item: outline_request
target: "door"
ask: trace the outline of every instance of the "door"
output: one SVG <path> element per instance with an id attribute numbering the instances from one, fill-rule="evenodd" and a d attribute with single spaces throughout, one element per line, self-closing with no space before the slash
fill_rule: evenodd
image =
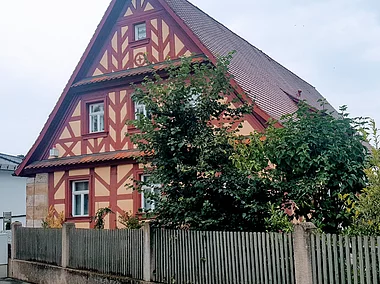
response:
<path id="1" fill-rule="evenodd" d="M 7 234 L 0 234 L 0 278 L 5 277 L 7 277 L 8 259 L 8 238 Z"/>

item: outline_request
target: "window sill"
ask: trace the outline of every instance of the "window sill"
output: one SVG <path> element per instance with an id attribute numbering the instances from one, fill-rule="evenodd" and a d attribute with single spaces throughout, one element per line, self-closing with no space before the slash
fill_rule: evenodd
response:
<path id="1" fill-rule="evenodd" d="M 105 132 L 99 132 L 84 134 L 82 135 L 83 139 L 87 140 L 88 139 L 103 138 L 108 136 L 108 131 L 103 131 Z"/>
<path id="2" fill-rule="evenodd" d="M 134 41 L 129 42 L 129 47 L 132 48 L 133 48 L 144 45 L 149 44 L 150 40 L 150 38 L 145 38 L 145 39 Z"/>

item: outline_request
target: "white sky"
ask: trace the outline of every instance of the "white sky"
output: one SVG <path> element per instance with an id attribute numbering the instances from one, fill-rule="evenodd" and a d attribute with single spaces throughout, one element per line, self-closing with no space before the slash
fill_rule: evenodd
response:
<path id="1" fill-rule="evenodd" d="M 370 116 L 380 123 L 380 0 L 242 0 L 238 1 L 216 0 L 192 0 L 190 1 L 317 88 L 336 109 L 341 105 L 348 105 L 350 113 L 354 116 Z M 68 0 L 62 1 L 40 0 L 24 0 L 10 1 L 2 0 L 0 4 L 0 92 L 2 132 L 0 136 L 0 152 L 12 154 L 26 154 L 36 139 L 85 49 L 108 5 L 111 0 Z"/>

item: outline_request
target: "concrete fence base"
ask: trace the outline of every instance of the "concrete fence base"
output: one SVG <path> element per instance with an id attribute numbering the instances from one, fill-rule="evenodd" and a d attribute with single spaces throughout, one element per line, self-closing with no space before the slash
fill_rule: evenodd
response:
<path id="1" fill-rule="evenodd" d="M 10 277 L 31 283 L 48 284 L 74 284 L 72 283 L 81 284 L 153 284 L 153 282 L 149 282 L 122 277 L 107 275 L 86 271 L 82 271 L 59 267 L 55 266 L 32 262 L 17 260 L 11 260 L 10 267 Z"/>

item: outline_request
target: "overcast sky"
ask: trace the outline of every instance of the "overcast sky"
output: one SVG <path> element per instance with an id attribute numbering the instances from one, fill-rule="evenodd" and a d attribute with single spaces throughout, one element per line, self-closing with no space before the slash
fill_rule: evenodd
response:
<path id="1" fill-rule="evenodd" d="M 371 116 L 380 122 L 380 0 L 242 0 L 238 1 L 216 0 L 190 0 L 197 6 L 317 88 L 336 109 L 341 105 L 348 105 L 351 116 Z M 0 137 L 0 152 L 12 154 L 26 154 L 36 139 L 85 49 L 108 5 L 111 0 L 68 0 L 62 1 L 40 0 L 26 0 L 8 1 L 2 0 L 0 4 L 0 94 L 2 130 Z"/>

